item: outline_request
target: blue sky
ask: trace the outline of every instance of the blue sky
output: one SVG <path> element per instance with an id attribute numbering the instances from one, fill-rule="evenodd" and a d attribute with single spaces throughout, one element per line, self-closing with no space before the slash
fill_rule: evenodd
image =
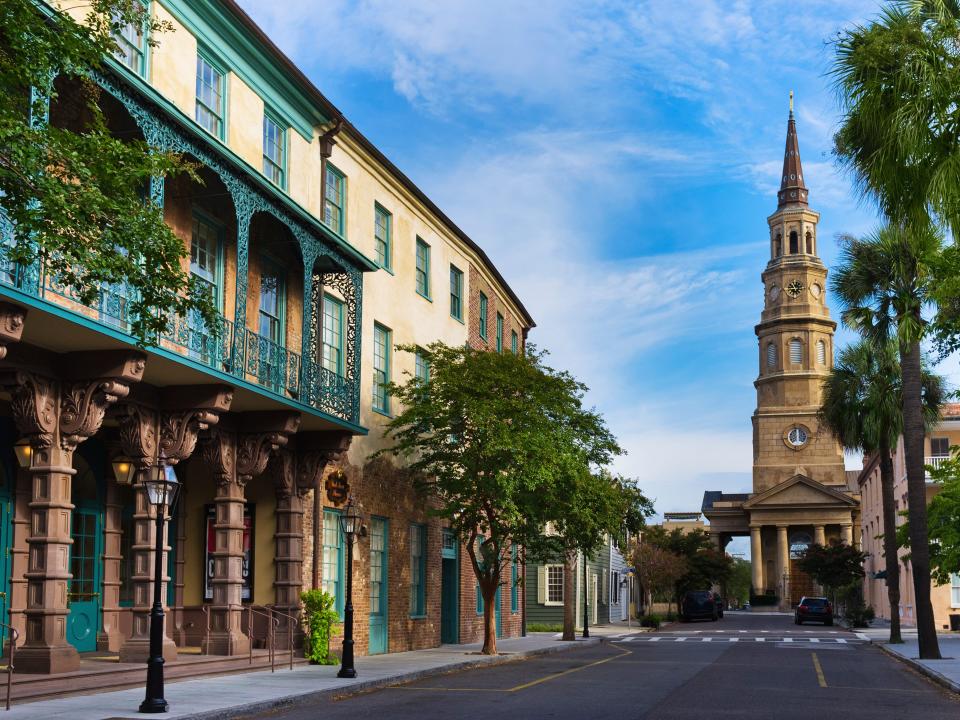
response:
<path id="1" fill-rule="evenodd" d="M 322 0 L 240 0 L 241 4 L 344 113 L 486 250 L 538 321 L 532 340 L 551 351 L 554 364 L 569 369 L 592 388 L 590 400 L 601 410 L 629 453 L 617 466 L 638 479 L 661 511 L 698 509 L 704 489 L 749 490 L 752 457 L 750 416 L 755 405 L 756 341 L 753 330 L 762 306 L 761 270 L 768 258 L 766 216 L 774 210 L 786 128 L 788 92 L 794 89 L 802 157 L 812 206 L 822 213 L 819 250 L 829 267 L 835 262 L 837 232 L 866 233 L 874 224 L 874 212 L 857 201 L 829 156 L 838 110 L 830 79 L 831 41 L 841 27 L 868 21 L 880 8 L 879 0 L 632 0 L 521 2 L 514 0 Z"/>

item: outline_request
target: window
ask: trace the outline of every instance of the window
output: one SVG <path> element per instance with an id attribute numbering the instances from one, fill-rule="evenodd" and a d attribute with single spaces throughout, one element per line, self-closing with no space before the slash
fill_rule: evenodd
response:
<path id="1" fill-rule="evenodd" d="M 949 438 L 931 438 L 930 442 L 931 448 L 931 455 L 935 457 L 948 457 L 950 454 L 949 450 L 950 446 L 950 442 Z"/>
<path id="2" fill-rule="evenodd" d="M 564 569 L 563 565 L 547 565 L 545 568 L 545 605 L 563 605 L 563 600 Z"/>
<path id="3" fill-rule="evenodd" d="M 799 251 L 799 244 L 798 235 L 796 231 L 791 231 L 789 237 L 789 248 L 790 254 L 797 254 Z"/>
<path id="4" fill-rule="evenodd" d="M 392 225 L 392 215 L 376 203 L 375 208 L 375 251 L 377 264 L 384 269 L 390 270 L 392 266 L 392 241 L 391 237 Z"/>
<path id="5" fill-rule="evenodd" d="M 486 341 L 488 332 L 487 322 L 488 308 L 488 298 L 482 291 L 479 295 L 479 335 L 482 340 Z"/>
<path id="6" fill-rule="evenodd" d="M 484 601 L 479 583 L 475 584 L 476 600 L 476 615 L 484 615 Z"/>
<path id="7" fill-rule="evenodd" d="M 220 227 L 195 213 L 192 224 L 190 259 L 190 274 L 209 295 L 216 309 L 222 310 L 222 260 Z M 187 348 L 191 357 L 207 363 L 215 359 L 217 347 L 209 332 L 205 322 L 198 312 L 194 311 L 188 315 L 188 329 Z"/>
<path id="8" fill-rule="evenodd" d="M 766 362 L 768 367 L 775 367 L 777 355 L 776 346 L 773 342 L 769 342 L 766 348 Z"/>
<path id="9" fill-rule="evenodd" d="M 798 364 L 802 363 L 803 357 L 803 348 L 802 341 L 797 338 L 791 339 L 789 344 L 790 362 L 794 364 Z"/>
<path id="10" fill-rule="evenodd" d="M 812 233 L 808 231 L 805 236 L 806 244 L 806 254 L 814 254 L 813 245 L 813 238 Z"/>
<path id="11" fill-rule="evenodd" d="M 340 376 L 344 376 L 343 351 L 343 343 L 344 337 L 343 326 L 344 308 L 343 303 L 331 296 L 325 294 L 323 300 L 322 336 L 321 361 L 323 368 Z"/>
<path id="12" fill-rule="evenodd" d="M 202 55 L 198 53 L 196 68 L 196 86 L 195 119 L 198 124 L 217 138 L 224 139 L 225 92 L 225 75 Z"/>
<path id="13" fill-rule="evenodd" d="M 417 236 L 416 243 L 416 290 L 418 294 L 428 299 L 430 298 L 430 246 Z"/>
<path id="14" fill-rule="evenodd" d="M 281 124 L 268 114 L 264 114 L 263 121 L 263 171 L 266 177 L 274 184 L 281 188 L 285 188 L 286 150 L 285 145 L 286 131 Z"/>
<path id="15" fill-rule="evenodd" d="M 519 349 L 518 336 L 517 331 L 511 331 L 511 349 L 514 354 L 517 354 Z"/>
<path id="16" fill-rule="evenodd" d="M 258 331 L 261 337 L 265 338 L 279 345 L 283 345 L 283 313 L 285 286 L 283 275 L 277 266 L 264 259 L 260 280 L 260 294 Z"/>
<path id="17" fill-rule="evenodd" d="M 344 229 L 345 179 L 343 174 L 327 162 L 326 166 L 324 194 L 324 223 L 338 234 L 344 236 Z"/>
<path id="18" fill-rule="evenodd" d="M 424 351 L 418 348 L 415 353 L 415 377 L 422 382 L 429 382 L 430 376 L 430 368 L 429 359 Z"/>
<path id="19" fill-rule="evenodd" d="M 384 414 L 389 414 L 390 410 L 389 394 L 386 386 L 390 381 L 390 342 L 391 330 L 375 323 L 374 330 L 374 368 L 373 391 L 373 409 Z"/>
<path id="20" fill-rule="evenodd" d="M 951 573 L 951 608 L 960 608 L 960 574 L 956 573 Z"/>
<path id="21" fill-rule="evenodd" d="M 519 609 L 519 576 L 518 547 L 515 545 L 511 545 L 511 612 L 516 613 Z"/>
<path id="22" fill-rule="evenodd" d="M 503 350 L 504 318 L 501 313 L 497 313 L 496 318 L 496 352 L 502 352 Z"/>
<path id="23" fill-rule="evenodd" d="M 450 269 L 450 315 L 459 320 L 463 321 L 462 306 L 463 280 L 463 272 L 451 264 Z"/>
<path id="24" fill-rule="evenodd" d="M 804 445 L 808 439 L 808 435 L 805 429 L 801 427 L 793 427 L 788 434 L 788 439 L 791 444 L 796 447 Z"/>
<path id="25" fill-rule="evenodd" d="M 117 45 L 114 56 L 117 60 L 141 77 L 145 76 L 146 70 L 147 36 L 146 28 L 147 17 L 144 17 L 142 22 L 130 22 L 115 31 L 113 37 Z M 120 19 L 115 13 L 112 19 L 116 22 Z M 145 3 L 142 10 L 147 11 Z"/>
<path id="26" fill-rule="evenodd" d="M 822 365 L 826 365 L 826 343 L 822 340 L 818 340 L 816 346 L 816 350 L 817 360 L 818 364 Z"/>
<path id="27" fill-rule="evenodd" d="M 410 571 L 411 575 L 410 594 L 410 615 L 414 617 L 425 616 L 426 548 L 426 526 L 419 524 L 411 524 L 409 529 L 410 535 Z"/>
<path id="28" fill-rule="evenodd" d="M 343 589 L 342 585 L 343 569 L 343 540 L 339 521 L 340 513 L 335 510 L 324 510 L 323 515 L 322 581 L 322 589 L 335 598 L 335 607 L 341 619 L 343 619 Z"/>
<path id="29" fill-rule="evenodd" d="M 774 243 L 775 249 L 775 257 L 780 257 L 782 254 L 782 237 L 779 232 L 776 236 Z"/>

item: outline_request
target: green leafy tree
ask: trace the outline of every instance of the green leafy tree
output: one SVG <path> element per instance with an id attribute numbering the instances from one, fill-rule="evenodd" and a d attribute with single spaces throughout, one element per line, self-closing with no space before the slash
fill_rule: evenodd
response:
<path id="1" fill-rule="evenodd" d="M 686 571 L 674 584 L 674 595 L 678 601 L 683 593 L 692 590 L 707 590 L 713 585 L 724 585 L 729 578 L 732 568 L 732 559 L 722 552 L 716 549 L 708 533 L 701 530 L 694 530 L 686 533 L 678 528 L 666 532 L 661 525 L 650 528 L 645 534 L 644 541 L 683 557 L 686 562 Z"/>
<path id="2" fill-rule="evenodd" d="M 896 535 L 896 505 L 894 495 L 894 474 L 892 452 L 902 431 L 902 416 L 903 397 L 898 344 L 890 339 L 877 346 L 865 339 L 842 349 L 824 385 L 820 418 L 845 447 L 879 457 L 882 508 L 884 527 L 890 529 L 883 537 L 887 589 L 890 608 L 898 608 L 900 603 L 899 564 Z M 921 379 L 924 418 L 927 427 L 936 420 L 946 394 L 944 379 L 923 368 Z M 890 643 L 902 643 L 898 613 L 893 613 L 890 628 Z"/>
<path id="3" fill-rule="evenodd" d="M 932 481 L 937 484 L 937 491 L 930 501 L 928 508 L 928 530 L 930 541 L 930 558 L 932 577 L 938 585 L 949 584 L 951 574 L 960 573 L 960 457 L 957 452 L 960 448 L 954 447 L 951 451 L 951 457 L 934 466 L 927 466 Z M 896 529 L 899 546 L 910 547 L 910 530 L 908 521 Z"/>
<path id="4" fill-rule="evenodd" d="M 888 225 L 865 238 L 843 237 L 840 264 L 833 277 L 832 287 L 844 308 L 843 322 L 878 347 L 893 338 L 897 345 L 901 375 L 902 429 L 905 452 L 913 561 L 913 574 L 920 655 L 927 660 L 940 657 L 930 596 L 930 573 L 926 516 L 924 458 L 924 440 L 925 428 L 921 342 L 929 335 L 930 322 L 923 312 L 934 313 L 936 309 L 934 297 L 935 271 L 941 261 L 942 236 L 932 224 Z"/>
<path id="5" fill-rule="evenodd" d="M 867 556 L 854 546 L 834 541 L 827 545 L 813 544 L 808 546 L 796 561 L 799 568 L 810 576 L 835 598 L 840 594 L 848 598 L 866 575 L 862 566 Z"/>
<path id="6" fill-rule="evenodd" d="M 180 261 L 187 255 L 184 244 L 163 221 L 162 207 L 145 199 L 151 178 L 162 178 L 192 170 L 176 155 L 154 151 L 141 140 L 114 137 L 101 106 L 100 91 L 89 75 L 117 50 L 115 34 L 129 23 L 141 24 L 151 39 L 170 27 L 150 17 L 145 5 L 137 0 L 89 0 L 83 22 L 34 0 L 2 0 L 0 11 L 0 233 L 6 237 L 0 258 L 27 266 L 37 263 L 58 286 L 75 293 L 81 303 L 95 307 L 102 286 L 113 283 L 126 284 L 132 332 L 141 344 L 148 344 L 167 328 L 171 314 L 199 313 L 215 333 L 213 301 L 185 274 Z M 65 91 L 70 95 L 71 109 L 58 113 L 70 122 L 48 122 L 51 110 L 56 111 Z"/>
<path id="7" fill-rule="evenodd" d="M 529 557 L 543 557 L 555 548 L 543 530 L 547 522 L 569 518 L 570 506 L 557 489 L 584 488 L 587 493 L 597 489 L 585 477 L 605 465 L 621 450 L 599 414 L 583 406 L 584 386 L 567 373 L 546 366 L 544 355 L 529 347 L 527 354 L 497 353 L 435 343 L 422 351 L 430 365 L 430 382 L 411 377 L 407 382 L 388 386 L 403 409 L 388 424 L 386 433 L 394 445 L 383 451 L 405 458 L 432 514 L 445 518 L 465 546 L 484 601 L 484 654 L 496 654 L 494 602 L 513 544 L 525 546 Z M 417 352 L 414 346 L 401 346 L 402 351 Z"/>
<path id="8" fill-rule="evenodd" d="M 725 599 L 731 601 L 737 601 L 741 607 L 749 600 L 752 581 L 751 567 L 751 563 L 744 559 L 734 557 L 732 561 L 730 572 L 725 585 Z"/>
<path id="9" fill-rule="evenodd" d="M 666 599 L 671 602 L 675 597 L 675 588 L 678 581 L 688 573 L 687 559 L 679 554 L 647 542 L 634 543 L 631 554 L 631 558 L 648 613 L 653 600 Z"/>

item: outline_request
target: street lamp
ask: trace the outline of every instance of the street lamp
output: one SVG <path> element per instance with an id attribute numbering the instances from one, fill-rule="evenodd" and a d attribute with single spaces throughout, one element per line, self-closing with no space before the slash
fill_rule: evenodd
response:
<path id="1" fill-rule="evenodd" d="M 28 438 L 21 438 L 14 446 L 14 450 L 17 460 L 19 466 L 25 469 L 30 467 L 32 452 L 32 447 Z"/>
<path id="2" fill-rule="evenodd" d="M 340 527 L 347 541 L 347 554 L 346 601 L 344 613 L 344 635 L 341 668 L 338 673 L 339 678 L 356 678 L 357 674 L 354 665 L 353 615 L 352 589 L 353 561 L 353 545 L 355 537 L 360 531 L 362 523 L 362 517 L 359 507 L 354 504 L 354 499 L 350 497 L 344 511 L 339 517 Z"/>
<path id="3" fill-rule="evenodd" d="M 147 470 L 143 483 L 149 502 L 154 507 L 156 520 L 155 539 L 154 589 L 153 605 L 150 616 L 150 639 L 146 692 L 146 696 L 138 711 L 145 713 L 167 712 L 168 704 L 164 697 L 164 660 L 162 652 L 164 625 L 164 613 L 161 601 L 161 581 L 163 570 L 163 532 L 164 524 L 171 514 L 178 495 L 179 485 L 174 469 L 168 464 L 162 450 L 156 465 Z"/>

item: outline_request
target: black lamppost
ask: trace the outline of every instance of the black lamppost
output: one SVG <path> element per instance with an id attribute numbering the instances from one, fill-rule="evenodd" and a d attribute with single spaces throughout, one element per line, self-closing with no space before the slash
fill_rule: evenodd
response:
<path id="1" fill-rule="evenodd" d="M 157 464 L 147 470 L 143 484 L 147 494 L 148 500 L 155 510 L 156 525 L 155 534 L 154 595 L 150 618 L 150 638 L 146 692 L 146 696 L 138 711 L 145 713 L 167 712 L 168 704 L 164 697 L 164 660 L 162 652 L 164 625 L 164 613 L 161 600 L 161 581 L 163 573 L 163 535 L 164 523 L 171 515 L 178 495 L 179 485 L 174 469 L 167 462 L 162 450 Z"/>
<path id="2" fill-rule="evenodd" d="M 344 635 L 341 668 L 338 673 L 339 678 L 356 678 L 357 674 L 354 664 L 352 582 L 353 568 L 353 546 L 355 535 L 360 532 L 362 521 L 362 515 L 351 497 L 339 519 L 341 529 L 347 541 L 346 600 L 344 612 Z"/>
<path id="3" fill-rule="evenodd" d="M 583 553 L 583 570 L 584 592 L 583 626 L 582 638 L 590 638 L 589 628 L 588 603 L 589 593 L 587 583 L 588 578 L 587 557 L 585 553 Z"/>

